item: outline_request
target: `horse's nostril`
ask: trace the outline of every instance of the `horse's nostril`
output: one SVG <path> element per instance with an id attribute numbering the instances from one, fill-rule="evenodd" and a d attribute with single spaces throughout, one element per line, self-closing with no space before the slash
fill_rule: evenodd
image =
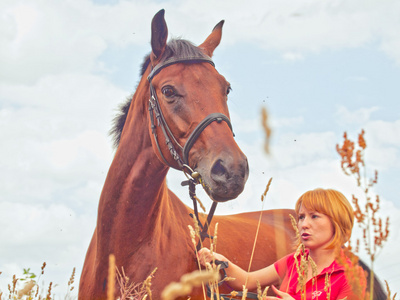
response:
<path id="1" fill-rule="evenodd" d="M 218 181 L 223 179 L 227 179 L 228 175 L 228 173 L 226 169 L 223 164 L 222 160 L 218 159 L 214 164 L 211 170 L 211 176 L 213 179 L 214 180 Z"/>

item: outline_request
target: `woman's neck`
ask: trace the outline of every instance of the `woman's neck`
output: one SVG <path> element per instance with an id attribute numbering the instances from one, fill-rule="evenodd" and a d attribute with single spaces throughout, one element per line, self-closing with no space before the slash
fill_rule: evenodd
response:
<path id="1" fill-rule="evenodd" d="M 336 257 L 336 254 L 335 249 L 312 249 L 314 250 L 309 250 L 309 254 L 310 256 L 317 266 L 318 273 L 319 273 L 324 269 L 332 264 Z"/>

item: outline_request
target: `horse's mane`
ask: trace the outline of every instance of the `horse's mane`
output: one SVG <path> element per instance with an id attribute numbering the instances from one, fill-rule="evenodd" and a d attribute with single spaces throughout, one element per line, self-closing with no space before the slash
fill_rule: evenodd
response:
<path id="1" fill-rule="evenodd" d="M 190 57 L 207 58 L 206 54 L 205 54 L 197 47 L 190 42 L 186 40 L 180 39 L 173 39 L 167 44 L 166 49 L 160 62 L 161 63 L 173 57 L 178 59 Z M 114 148 L 117 149 L 121 138 L 121 134 L 126 120 L 131 103 L 133 99 L 133 96 L 131 96 L 126 99 L 126 101 L 119 106 L 117 114 L 113 120 L 113 124 L 111 129 L 109 133 L 112 138 Z M 147 55 L 144 60 L 141 66 L 140 77 L 142 77 L 147 69 L 150 63 L 150 55 Z"/>

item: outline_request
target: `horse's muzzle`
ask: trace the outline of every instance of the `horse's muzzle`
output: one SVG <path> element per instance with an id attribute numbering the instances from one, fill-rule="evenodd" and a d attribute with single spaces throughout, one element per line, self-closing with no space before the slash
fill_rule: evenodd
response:
<path id="1" fill-rule="evenodd" d="M 248 177 L 249 171 L 248 162 L 246 157 L 243 153 L 240 159 L 234 160 L 231 156 L 227 156 L 215 160 L 209 170 L 209 180 L 206 180 L 205 185 L 205 190 L 214 201 L 223 202 L 235 199 L 243 190 Z"/>

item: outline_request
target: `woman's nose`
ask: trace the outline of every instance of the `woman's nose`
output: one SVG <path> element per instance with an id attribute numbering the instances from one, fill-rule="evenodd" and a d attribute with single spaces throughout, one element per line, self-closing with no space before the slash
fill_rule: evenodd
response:
<path id="1" fill-rule="evenodd" d="M 306 217 L 302 220 L 301 224 L 301 228 L 308 228 L 309 226 L 308 218 Z"/>

